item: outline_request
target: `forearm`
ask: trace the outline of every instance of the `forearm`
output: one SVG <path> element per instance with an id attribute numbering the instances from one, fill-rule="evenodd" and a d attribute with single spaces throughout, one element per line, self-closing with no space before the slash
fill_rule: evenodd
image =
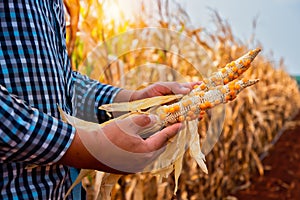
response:
<path id="1" fill-rule="evenodd" d="M 57 164 L 61 164 L 81 169 L 93 169 L 106 172 L 111 173 L 123 174 L 124 172 L 111 168 L 105 165 L 90 154 L 90 153 L 83 144 L 77 132 L 76 132 L 75 136 L 69 148 L 64 155 L 57 163 Z"/>

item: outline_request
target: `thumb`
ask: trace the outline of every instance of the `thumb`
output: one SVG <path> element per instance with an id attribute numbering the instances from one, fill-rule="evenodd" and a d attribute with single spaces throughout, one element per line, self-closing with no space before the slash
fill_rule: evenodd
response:
<path id="1" fill-rule="evenodd" d="M 175 136 L 183 127 L 183 124 L 181 123 L 177 123 L 175 124 L 174 124 L 165 128 L 147 139 L 146 142 L 147 145 L 150 151 L 155 151 L 161 148 L 166 145 L 168 140 Z"/>
<path id="2" fill-rule="evenodd" d="M 155 116 L 154 115 L 140 114 L 134 114 L 124 119 L 116 120 L 111 123 L 107 125 L 108 127 L 112 126 L 112 127 L 116 128 L 123 133 L 133 136 L 138 136 L 137 134 L 146 128 L 153 126 L 155 123 L 157 121 Z"/>

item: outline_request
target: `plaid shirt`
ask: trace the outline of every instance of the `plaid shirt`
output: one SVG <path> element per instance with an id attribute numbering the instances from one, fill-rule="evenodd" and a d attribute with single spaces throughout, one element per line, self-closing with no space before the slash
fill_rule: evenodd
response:
<path id="1" fill-rule="evenodd" d="M 0 199 L 62 199 L 64 195 L 72 183 L 70 167 L 55 164 L 64 154 L 69 147 L 74 136 L 75 130 L 72 126 L 62 122 L 57 109 L 57 104 L 67 112 L 85 120 L 102 122 L 107 120 L 105 113 L 97 109 L 100 104 L 110 103 L 119 89 L 111 86 L 102 84 L 71 70 L 66 48 L 65 37 L 65 29 L 64 8 L 61 0 L 0 0 L 0 119 Z M 39 164 L 36 168 L 25 168 L 30 164 Z M 72 195 L 68 198 L 76 198 L 76 195 Z"/>

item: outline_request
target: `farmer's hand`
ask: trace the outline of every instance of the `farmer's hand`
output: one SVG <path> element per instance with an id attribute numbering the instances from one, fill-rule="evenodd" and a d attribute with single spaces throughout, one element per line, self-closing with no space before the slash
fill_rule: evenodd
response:
<path id="1" fill-rule="evenodd" d="M 159 96 L 174 94 L 182 94 L 184 95 L 188 93 L 192 90 L 195 85 L 199 85 L 203 82 L 200 81 L 196 81 L 198 82 L 179 83 L 175 82 L 158 82 L 147 87 L 141 90 L 132 91 L 123 89 L 117 94 L 114 100 L 114 103 L 121 102 L 128 102 L 152 97 Z M 116 117 L 121 115 L 125 113 L 123 112 L 113 112 L 113 116 Z M 202 114 L 198 116 L 200 121 L 202 119 L 204 114 Z"/>
<path id="2" fill-rule="evenodd" d="M 183 124 L 177 123 L 158 132 L 145 140 L 138 136 L 138 133 L 145 128 L 150 127 L 155 123 L 155 118 L 148 115 L 135 115 L 119 120 L 115 120 L 102 127 L 95 123 L 90 123 L 68 115 L 66 117 L 69 123 L 76 128 L 76 135 L 70 147 L 59 163 L 80 168 L 93 169 L 116 173 L 134 173 L 142 171 L 146 166 L 152 162 L 163 152 L 168 140 L 174 136 L 179 131 Z"/>
<path id="3" fill-rule="evenodd" d="M 158 82 L 147 87 L 141 90 L 132 91 L 128 90 L 121 90 L 116 96 L 114 102 L 125 102 L 143 99 L 152 97 L 159 96 L 174 94 L 186 94 L 190 92 L 193 88 L 195 85 L 199 85 L 202 83 L 199 81 L 197 82 L 182 83 L 172 82 Z"/>
<path id="4" fill-rule="evenodd" d="M 175 82 L 160 82 L 153 84 L 141 90 L 138 90 L 134 92 L 131 98 L 133 98 L 130 100 L 137 100 L 152 97 L 156 96 L 160 96 L 174 94 L 186 94 L 190 92 L 193 88 L 195 85 L 199 85 L 202 83 L 200 82 L 199 82 L 179 83 Z"/>

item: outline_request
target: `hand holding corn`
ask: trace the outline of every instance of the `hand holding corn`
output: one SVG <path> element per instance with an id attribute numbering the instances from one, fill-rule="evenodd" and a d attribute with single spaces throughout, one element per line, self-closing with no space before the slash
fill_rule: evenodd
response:
<path id="1" fill-rule="evenodd" d="M 153 126 L 139 133 L 140 135 L 145 138 L 166 126 L 173 124 L 177 122 L 188 121 L 196 119 L 207 110 L 222 103 L 226 103 L 235 99 L 240 92 L 245 88 L 258 82 L 258 79 L 252 80 L 248 80 L 245 78 L 238 80 L 239 77 L 249 68 L 251 63 L 261 50 L 259 49 L 253 49 L 238 59 L 228 64 L 214 73 L 208 78 L 204 79 L 202 85 L 195 85 L 193 90 L 185 96 L 179 95 L 172 95 L 161 97 L 154 97 L 136 101 L 123 103 L 118 103 L 103 105 L 99 108 L 108 112 L 119 111 L 130 111 L 133 113 L 142 113 L 141 110 L 146 110 L 146 113 L 155 115 L 157 119 L 157 123 Z M 173 101 L 175 100 L 179 101 L 168 105 L 162 105 Z"/>

